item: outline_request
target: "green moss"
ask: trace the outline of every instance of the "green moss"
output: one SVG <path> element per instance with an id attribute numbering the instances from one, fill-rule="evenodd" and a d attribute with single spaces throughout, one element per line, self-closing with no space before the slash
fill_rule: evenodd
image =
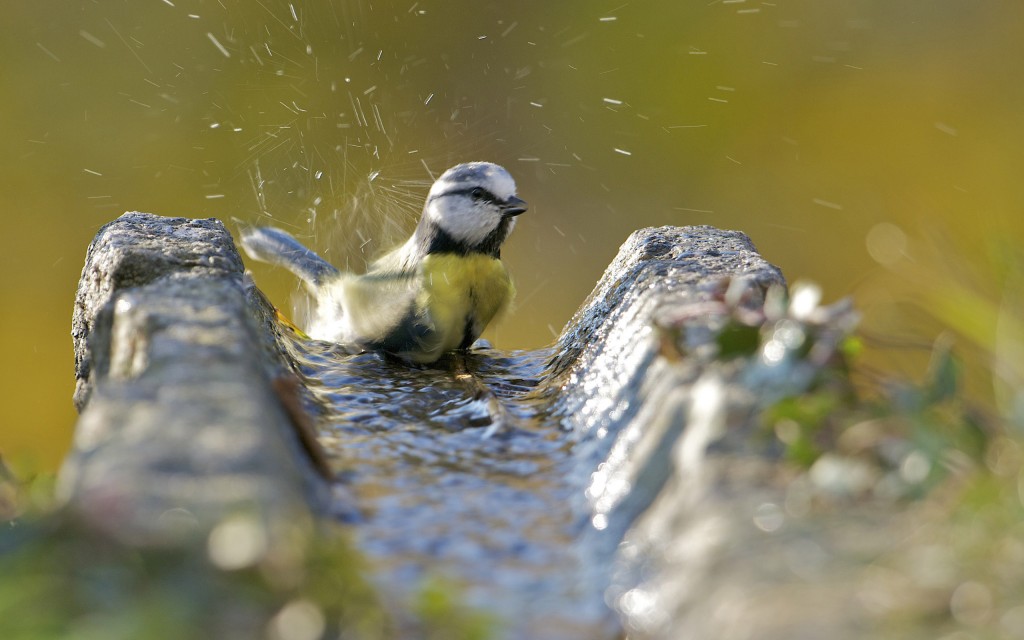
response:
<path id="1" fill-rule="evenodd" d="M 416 603 L 416 612 L 424 624 L 426 631 L 423 637 L 432 640 L 485 640 L 492 637 L 496 622 L 491 616 L 467 609 L 457 598 L 458 590 L 451 584 L 442 580 L 435 579 L 425 584 Z"/>

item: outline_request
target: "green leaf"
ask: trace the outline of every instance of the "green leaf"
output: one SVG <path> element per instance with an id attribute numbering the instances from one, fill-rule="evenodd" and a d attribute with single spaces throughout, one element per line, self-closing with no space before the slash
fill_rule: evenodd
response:
<path id="1" fill-rule="evenodd" d="M 749 326 L 736 322 L 730 322 L 715 336 L 721 358 L 744 357 L 752 356 L 760 346 L 760 331 L 758 327 Z"/>
<path id="2" fill-rule="evenodd" d="M 926 400 L 930 403 L 937 403 L 954 397 L 959 387 L 961 364 L 952 351 L 952 340 L 946 336 L 940 336 L 934 348 L 925 386 Z"/>

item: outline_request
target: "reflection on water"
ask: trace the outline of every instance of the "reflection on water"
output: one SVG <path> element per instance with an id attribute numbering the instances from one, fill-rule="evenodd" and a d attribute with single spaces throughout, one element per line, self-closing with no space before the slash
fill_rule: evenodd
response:
<path id="1" fill-rule="evenodd" d="M 570 509 L 572 488 L 565 480 L 570 462 L 568 434 L 544 416 L 543 403 L 531 394 L 543 377 L 550 350 L 508 353 L 478 348 L 467 359 L 467 366 L 496 397 L 504 410 L 502 427 L 494 432 L 485 400 L 476 397 L 449 367 L 415 367 L 371 353 L 349 355 L 321 342 L 298 345 L 301 366 L 312 390 L 328 409 L 320 434 L 361 514 L 352 530 L 359 547 L 373 560 L 385 592 L 413 598 L 428 578 L 441 577 L 463 587 L 465 602 L 498 614 L 516 637 L 543 637 L 557 627 L 560 637 L 595 638 L 594 627 L 603 613 L 579 594 L 579 558 L 570 551 L 578 525 Z"/>

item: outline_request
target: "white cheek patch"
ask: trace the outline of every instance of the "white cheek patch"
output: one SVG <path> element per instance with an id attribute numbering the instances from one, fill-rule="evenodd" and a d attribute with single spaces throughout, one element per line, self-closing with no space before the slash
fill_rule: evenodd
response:
<path id="1" fill-rule="evenodd" d="M 436 199 L 427 207 L 427 213 L 434 222 L 457 241 L 473 245 L 481 243 L 498 225 L 501 219 L 500 214 L 492 204 L 484 202 L 476 202 L 465 196 L 449 196 Z"/>

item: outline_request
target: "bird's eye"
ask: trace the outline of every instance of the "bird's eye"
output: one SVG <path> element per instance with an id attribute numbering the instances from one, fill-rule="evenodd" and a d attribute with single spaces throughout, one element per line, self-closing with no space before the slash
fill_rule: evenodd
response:
<path id="1" fill-rule="evenodd" d="M 477 187 L 471 190 L 471 197 L 476 200 L 483 198 L 486 192 L 482 187 Z"/>

